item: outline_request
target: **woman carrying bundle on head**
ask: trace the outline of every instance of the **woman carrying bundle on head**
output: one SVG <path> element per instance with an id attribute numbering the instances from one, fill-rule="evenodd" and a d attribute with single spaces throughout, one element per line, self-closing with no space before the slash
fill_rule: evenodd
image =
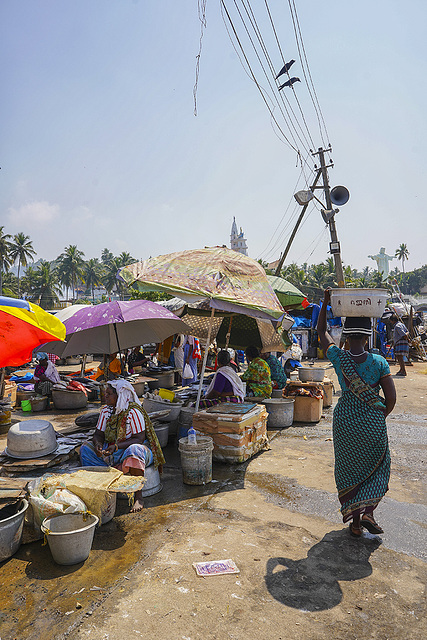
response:
<path id="1" fill-rule="evenodd" d="M 101 411 L 92 441 L 84 443 L 80 450 L 80 457 L 82 466 L 111 466 L 120 470 L 125 474 L 137 476 L 144 476 L 145 467 L 154 463 L 156 469 L 161 470 L 165 461 L 162 450 L 149 417 L 144 409 L 131 384 L 125 380 L 109 381 L 105 392 L 106 404 Z M 137 491 L 134 496 L 135 500 L 131 512 L 139 511 L 143 508 L 142 491 Z"/>
<path id="2" fill-rule="evenodd" d="M 390 474 L 390 457 L 386 425 L 386 417 L 393 409 L 396 399 L 396 393 L 388 364 L 382 356 L 365 351 L 366 342 L 371 333 L 371 318 L 346 317 L 342 336 L 348 340 L 349 350 L 343 350 L 336 346 L 331 336 L 327 333 L 326 310 L 330 300 L 330 290 L 326 290 L 317 325 L 317 332 L 324 352 L 333 365 L 343 392 L 333 412 L 333 436 L 335 459 L 335 478 L 344 523 L 350 521 L 350 534 L 359 538 L 362 534 L 362 527 L 375 534 L 383 533 L 382 529 L 376 522 L 373 516 L 373 512 L 387 491 Z M 384 400 L 380 395 L 380 389 L 384 394 Z"/>
<path id="3" fill-rule="evenodd" d="M 204 398 L 200 401 L 199 408 L 204 409 L 225 402 L 241 403 L 244 399 L 244 386 L 240 378 L 235 371 L 230 365 L 231 361 L 231 356 L 228 350 L 223 350 L 218 353 L 217 360 L 218 368 L 212 381 L 208 388 Z"/>

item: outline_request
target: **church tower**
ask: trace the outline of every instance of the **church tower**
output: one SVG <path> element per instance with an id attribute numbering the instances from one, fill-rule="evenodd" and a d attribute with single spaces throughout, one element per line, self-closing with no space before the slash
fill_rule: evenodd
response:
<path id="1" fill-rule="evenodd" d="M 243 232 L 241 227 L 239 232 L 236 224 L 235 217 L 233 217 L 233 222 L 231 230 L 230 239 L 230 245 L 231 249 L 244 255 L 248 255 L 248 250 L 246 240 Z"/>

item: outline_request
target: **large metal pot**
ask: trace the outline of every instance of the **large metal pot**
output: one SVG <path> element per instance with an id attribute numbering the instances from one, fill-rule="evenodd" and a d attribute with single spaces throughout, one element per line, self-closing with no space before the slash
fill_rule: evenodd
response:
<path id="1" fill-rule="evenodd" d="M 321 367 L 298 367 L 298 373 L 300 381 L 305 382 L 322 382 L 324 378 L 325 374 L 325 369 Z"/>

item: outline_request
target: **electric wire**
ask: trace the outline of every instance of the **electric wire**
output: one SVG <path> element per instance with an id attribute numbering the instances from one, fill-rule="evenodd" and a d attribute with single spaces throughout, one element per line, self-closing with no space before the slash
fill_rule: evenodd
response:
<path id="1" fill-rule="evenodd" d="M 269 66 L 272 77 L 275 81 L 276 77 L 276 71 L 269 54 L 251 6 L 249 0 L 247 0 L 247 8 L 245 4 L 245 0 L 240 0 L 244 8 L 256 36 Z M 299 121 L 286 94 L 279 92 L 279 95 L 289 118 L 290 118 L 289 111 L 290 111 L 295 119 L 295 121 L 305 139 L 306 144 L 309 146 L 314 146 L 314 142 L 305 120 L 304 115 L 297 99 L 297 104 L 299 105 L 300 111 L 307 131 L 307 135 L 304 131 Z M 270 88 L 274 91 L 272 87 L 270 83 Z M 275 84 L 274 89 L 278 86 Z M 286 107 L 286 103 L 288 104 L 288 108 Z M 309 151 L 309 150 L 306 146 L 306 150 Z M 236 5 L 236 0 L 234 0 L 234 1 Z"/>
<path id="2" fill-rule="evenodd" d="M 293 93 L 299 109 L 302 118 L 313 148 L 314 148 L 315 144 L 307 124 L 306 119 L 296 92 L 294 87 L 292 83 L 291 88 Z M 267 11 L 270 21 L 273 30 L 279 50 L 282 56 L 283 63 L 284 65 L 286 61 L 281 50 L 276 30 L 274 24 L 269 6 L 267 0 L 264 0 Z M 289 80 L 290 78 L 289 69 L 287 73 Z"/>
<path id="3" fill-rule="evenodd" d="M 326 148 L 329 144 L 329 137 L 326 126 L 311 74 L 306 53 L 295 2 L 295 0 L 288 0 L 289 7 L 293 24 L 296 42 L 303 72 L 307 87 L 317 118 L 319 126 L 319 130 L 323 145 Z M 322 125 L 326 136 L 326 143 L 323 136 Z M 310 79 L 310 84 L 307 78 L 305 67 L 306 66 L 308 75 Z M 301 55 L 301 50 L 302 48 L 303 55 Z M 314 93 L 315 98 L 312 97 Z"/>
<path id="4" fill-rule="evenodd" d="M 292 195 L 287 206 L 287 207 L 269 242 L 259 256 L 259 258 L 272 256 L 276 249 L 280 246 L 290 225 L 296 218 L 300 206 L 294 200 Z M 302 174 L 304 177 L 305 186 L 308 186 L 308 182 L 307 177 L 304 172 L 304 165 L 302 165 L 300 174 L 293 190 L 292 193 L 295 193 L 301 180 Z M 294 207 L 290 216 L 286 223 L 277 236 L 276 233 L 283 222 L 288 212 L 293 201 L 294 203 Z M 276 234 L 275 241 L 272 247 L 269 249 L 270 245 Z"/>
<path id="5" fill-rule="evenodd" d="M 200 29 L 199 49 L 198 54 L 196 57 L 195 82 L 193 89 L 194 107 L 194 115 L 197 116 L 197 96 L 198 84 L 200 65 L 200 60 L 202 49 L 202 43 L 204 32 L 206 28 L 207 24 L 206 19 L 206 6 L 207 0 L 198 0 L 198 17 L 201 24 Z"/>
<path id="6" fill-rule="evenodd" d="M 313 254 L 325 236 L 328 228 L 328 224 L 325 224 L 321 231 L 315 238 L 306 250 L 306 251 L 310 249 L 314 242 L 316 242 L 316 244 L 313 249 L 307 257 L 307 258 L 306 262 Z M 297 259 L 296 262 L 299 263 L 301 259 L 305 254 L 303 251 Z"/>
<path id="7" fill-rule="evenodd" d="M 266 254 L 270 256 L 270 252 L 267 254 L 267 251 L 277 232 L 285 217 L 286 216 L 291 205 L 293 200 L 293 195 L 289 200 L 288 204 L 282 216 L 271 237 L 267 245 L 263 251 L 259 254 L 258 259 L 260 259 Z M 297 187 L 302 175 L 302 168 L 298 178 L 298 179 L 294 188 L 294 192 Z"/>
<path id="8" fill-rule="evenodd" d="M 250 72 L 250 76 L 256 85 L 269 111 L 272 118 L 276 124 L 278 129 L 288 144 L 295 152 L 299 154 L 300 152 L 297 145 L 294 146 L 284 132 L 282 128 L 276 118 L 267 100 L 261 87 L 256 78 L 237 33 L 230 15 L 226 6 L 224 0 L 220 0 L 221 4 L 221 12 L 223 16 L 222 10 L 224 10 L 226 14 L 232 30 L 244 58 L 247 66 Z"/>

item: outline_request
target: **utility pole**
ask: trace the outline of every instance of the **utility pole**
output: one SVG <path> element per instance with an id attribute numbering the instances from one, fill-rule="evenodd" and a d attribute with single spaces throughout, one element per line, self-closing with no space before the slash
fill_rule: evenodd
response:
<path id="1" fill-rule="evenodd" d="M 328 222 L 331 240 L 330 245 L 330 251 L 334 258 L 335 270 L 338 286 L 340 288 L 345 288 L 345 282 L 340 251 L 340 243 L 339 243 L 336 229 L 334 215 L 333 215 Z M 324 153 L 323 148 L 319 148 L 317 153 L 312 155 L 319 155 L 323 182 L 323 188 L 325 196 L 327 210 L 333 210 L 333 205 L 331 199 L 329 182 L 327 168 L 325 164 Z"/>
<path id="2" fill-rule="evenodd" d="M 310 190 L 312 192 L 316 189 L 323 189 L 325 196 L 327 217 L 325 220 L 329 227 L 331 239 L 330 246 L 330 252 L 334 259 L 335 271 L 338 287 L 345 288 L 345 281 L 341 258 L 340 249 L 334 217 L 335 213 L 331 197 L 328 174 L 327 170 L 329 165 L 325 165 L 324 149 L 320 147 L 313 155 L 319 155 L 320 169 L 315 166 L 317 170 L 317 174 Z M 284 251 L 279 260 L 275 273 L 276 276 L 280 276 L 281 270 L 297 231 L 308 207 L 309 201 L 304 205 Z M 320 176 L 322 178 L 323 186 L 316 186 Z M 311 198 L 313 197 L 317 198 L 311 194 Z"/>

